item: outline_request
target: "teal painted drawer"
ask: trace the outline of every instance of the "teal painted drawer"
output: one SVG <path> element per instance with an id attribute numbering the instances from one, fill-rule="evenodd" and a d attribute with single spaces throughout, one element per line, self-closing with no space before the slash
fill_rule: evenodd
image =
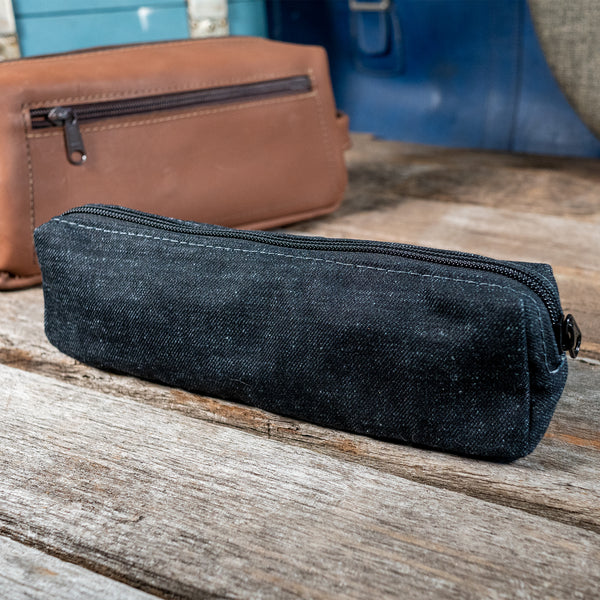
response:
<path id="1" fill-rule="evenodd" d="M 156 41 L 185 38 L 190 36 L 186 0 L 83 0 L 13 0 L 21 54 L 25 56 L 61 52 L 95 46 Z M 229 26 L 231 35 L 248 35 L 267 36 L 267 20 L 264 0 L 228 0 Z"/>
<path id="2" fill-rule="evenodd" d="M 75 0 L 62 0 L 55 2 L 44 2 L 40 0 L 14 0 L 15 17 L 22 56 L 61 52 L 92 46 L 155 41 L 189 37 L 186 4 L 181 0 L 170 2 L 154 0 L 146 1 L 143 6 L 131 0 L 90 0 L 83 3 Z"/>
<path id="3" fill-rule="evenodd" d="M 265 3 L 263 0 L 229 0 L 228 8 L 229 16 L 229 26 L 231 35 L 251 35 L 264 37 L 268 37 L 267 19 Z"/>
<path id="4" fill-rule="evenodd" d="M 142 6 L 159 6 L 176 5 L 185 7 L 186 3 L 185 0 L 145 0 L 141 2 L 138 0 L 13 0 L 13 5 L 15 12 L 21 15 L 27 15 L 54 14 L 68 12 L 74 12 L 79 13 L 98 10 L 109 10 L 129 8 L 130 9 L 136 9 Z"/>

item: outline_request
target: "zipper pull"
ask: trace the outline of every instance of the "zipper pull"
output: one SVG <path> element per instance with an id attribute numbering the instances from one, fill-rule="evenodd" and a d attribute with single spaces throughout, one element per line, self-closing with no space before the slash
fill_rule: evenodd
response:
<path id="1" fill-rule="evenodd" d="M 559 328 L 559 346 L 561 351 L 568 351 L 572 358 L 576 358 L 580 349 L 582 338 L 581 332 L 574 318 L 570 313 L 561 321 Z"/>
<path id="2" fill-rule="evenodd" d="M 47 117 L 49 121 L 55 125 L 63 127 L 68 160 L 74 165 L 81 165 L 86 161 L 87 157 L 76 115 L 73 108 L 57 106 L 50 110 Z"/>

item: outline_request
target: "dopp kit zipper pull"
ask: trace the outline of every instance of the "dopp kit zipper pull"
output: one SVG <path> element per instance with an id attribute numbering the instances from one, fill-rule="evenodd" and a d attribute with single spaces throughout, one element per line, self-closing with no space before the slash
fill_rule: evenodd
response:
<path id="1" fill-rule="evenodd" d="M 68 160 L 74 165 L 81 165 L 86 161 L 87 156 L 78 123 L 76 114 L 73 108 L 57 106 L 50 110 L 47 117 L 49 121 L 58 126 L 63 126 Z"/>
<path id="2" fill-rule="evenodd" d="M 51 106 L 35 108 L 30 110 L 32 129 L 40 129 L 48 127 L 63 127 L 68 159 L 73 165 L 82 165 L 87 158 L 78 122 L 87 123 L 98 120 L 175 110 L 185 110 L 208 105 L 255 101 L 281 96 L 308 93 L 312 90 L 310 75 L 296 75 L 278 79 L 204 89 L 187 90 L 180 92 L 150 96 L 127 98 L 67 106 Z"/>

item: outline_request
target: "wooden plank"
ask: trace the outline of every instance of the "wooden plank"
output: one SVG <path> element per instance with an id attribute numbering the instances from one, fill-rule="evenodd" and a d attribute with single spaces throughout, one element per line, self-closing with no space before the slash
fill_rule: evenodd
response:
<path id="1" fill-rule="evenodd" d="M 349 184 L 344 205 L 332 215 L 292 226 L 289 231 L 329 236 L 385 240 L 466 251 L 505 259 L 552 263 L 555 271 L 564 306 L 575 315 L 584 333 L 582 356 L 600 359 L 600 200 L 600 161 L 591 159 L 568 159 L 446 149 L 377 140 L 365 135 L 354 135 L 354 147 L 348 154 Z"/>
<path id="2" fill-rule="evenodd" d="M 499 465 L 374 440 L 296 421 L 237 404 L 208 398 L 89 368 L 60 353 L 46 341 L 42 328 L 42 304 L 41 289 L 0 295 L 0 362 L 27 371 L 35 372 L 73 383 L 80 387 L 128 397 L 138 402 L 179 412 L 191 417 L 237 427 L 257 434 L 315 450 L 321 453 L 375 468 L 381 471 L 443 488 L 463 492 L 469 495 L 596 531 L 600 530 L 600 366 L 571 360 L 568 383 L 547 436 L 533 454 L 510 465 Z"/>
<path id="3" fill-rule="evenodd" d="M 510 154 L 489 151 L 465 150 L 379 140 L 368 134 L 353 134 L 353 147 L 346 155 L 350 170 L 349 201 L 342 209 L 354 212 L 354 206 L 364 206 L 373 202 L 373 196 L 387 192 L 388 199 L 405 197 L 417 199 L 446 201 L 575 218 L 590 222 L 599 220 L 599 196 L 600 172 L 598 159 L 589 159 Z M 370 197 L 362 194 L 366 185 L 375 193 Z"/>
<path id="4" fill-rule="evenodd" d="M 4 537 L 0 537 L 0 597 L 12 600 L 26 599 L 31 600 L 73 600 L 79 598 L 90 600 L 152 600 L 153 596 L 90 571 Z"/>
<path id="5" fill-rule="evenodd" d="M 335 598 L 419 598 L 435 595 L 446 598 L 595 597 L 600 593 L 600 535 L 453 492 L 422 485 L 380 471 L 165 410 L 0 365 L 2 419 L 0 476 L 4 492 L 0 498 L 0 527 L 4 533 L 65 557 L 73 556 L 96 569 L 160 594 L 187 597 L 290 598 L 294 597 Z"/>

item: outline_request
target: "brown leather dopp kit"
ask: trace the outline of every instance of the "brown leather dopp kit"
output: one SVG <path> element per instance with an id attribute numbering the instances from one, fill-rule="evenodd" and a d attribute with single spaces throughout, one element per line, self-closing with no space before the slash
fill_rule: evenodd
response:
<path id="1" fill-rule="evenodd" d="M 331 212 L 340 203 L 347 180 L 343 150 L 349 146 L 347 117 L 336 112 L 325 51 L 318 47 L 293 45 L 256 38 L 230 37 L 124 46 L 5 62 L 0 68 L 0 289 L 12 289 L 40 283 L 41 278 L 33 244 L 33 228 L 72 207 L 90 203 L 120 205 L 166 216 L 243 228 L 268 228 Z"/>

